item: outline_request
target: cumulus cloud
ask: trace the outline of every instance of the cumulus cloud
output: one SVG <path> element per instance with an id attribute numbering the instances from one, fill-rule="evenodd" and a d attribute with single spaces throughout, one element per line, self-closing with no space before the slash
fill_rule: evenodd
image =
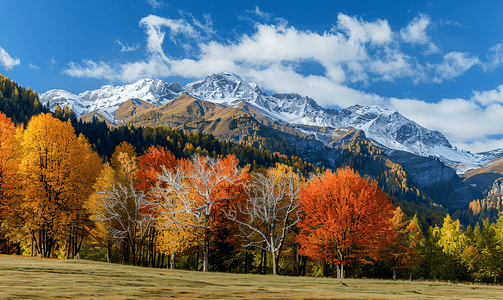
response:
<path id="1" fill-rule="evenodd" d="M 399 111 L 409 118 L 428 128 L 439 130 L 455 145 L 474 151 L 486 150 L 500 141 L 490 139 L 503 125 L 503 85 L 489 91 L 474 91 L 470 99 L 443 99 L 437 104 L 415 99 L 389 99 L 353 88 L 352 83 L 370 84 L 376 81 L 410 80 L 414 83 L 439 83 L 454 80 L 475 66 L 484 65 L 475 54 L 454 51 L 441 55 L 429 56 L 427 62 L 421 57 L 405 51 L 407 45 L 423 45 L 426 52 L 441 51 L 433 43 L 427 33 L 432 21 L 425 14 L 415 18 L 404 29 L 393 31 L 387 21 L 378 19 L 370 21 L 343 14 L 338 15 L 336 24 L 324 32 L 302 30 L 281 21 L 275 24 L 253 23 L 253 31 L 228 39 L 219 39 L 209 15 L 201 22 L 189 13 L 181 12 L 182 17 L 178 19 L 150 15 L 142 19 L 138 24 L 146 33 L 145 59 L 128 62 L 108 62 L 86 59 L 78 63 L 70 62 L 64 72 L 72 77 L 104 79 L 113 82 L 131 82 L 141 78 L 167 78 L 174 76 L 189 78 L 199 78 L 222 71 L 234 72 L 258 84 L 263 90 L 280 93 L 285 92 L 294 92 L 314 98 L 320 105 L 343 108 L 354 104 L 369 105 L 383 105 Z M 487 56 L 488 63 L 495 65 L 503 64 L 502 47 L 500 43 L 490 49 Z M 300 66 L 304 62 L 319 64 L 325 72 L 317 75 L 303 73 Z M 186 51 L 185 57 L 179 58 L 171 57 L 170 47 L 178 47 Z M 255 14 L 260 11 L 257 6 Z"/>
<path id="2" fill-rule="evenodd" d="M 426 29 L 431 22 L 430 18 L 425 15 L 421 15 L 420 18 L 415 18 L 408 24 L 406 28 L 402 28 L 400 31 L 400 35 L 403 41 L 413 44 L 425 44 L 429 42 L 429 38 L 426 32 Z"/>
<path id="3" fill-rule="evenodd" d="M 451 52 L 444 54 L 444 62 L 434 67 L 435 69 L 435 73 L 437 74 L 433 80 L 434 82 L 441 83 L 445 80 L 451 80 L 461 75 L 473 66 L 479 64 L 480 62 L 478 58 L 469 53 L 463 52 Z"/>
<path id="4" fill-rule="evenodd" d="M 503 103 L 503 85 L 500 85 L 495 89 L 487 91 L 474 91 L 471 100 L 475 101 L 479 103 L 484 106 L 486 106 L 497 103 Z"/>
<path id="5" fill-rule="evenodd" d="M 70 76 L 74 77 L 83 78 L 90 78 L 105 79 L 110 81 L 114 81 L 118 79 L 118 74 L 116 74 L 114 70 L 106 63 L 102 61 L 97 63 L 91 60 L 82 60 L 85 66 L 81 66 L 80 64 L 72 62 L 69 63 L 69 69 L 62 71 Z"/>
<path id="6" fill-rule="evenodd" d="M 441 131 L 454 145 L 462 149 L 466 149 L 476 153 L 503 147 L 503 139 L 493 138 L 501 133 L 501 128 L 503 128 L 503 118 L 500 117 L 503 113 L 503 85 L 499 85 L 496 89 L 485 91 L 473 91 L 472 96 L 468 99 L 443 99 L 437 103 L 429 103 L 421 100 L 413 99 L 399 99 L 395 98 L 389 99 L 389 107 L 398 111 L 407 117 L 427 128 Z"/>
<path id="7" fill-rule="evenodd" d="M 35 69 L 39 69 L 39 67 L 35 65 L 34 66 L 31 62 L 29 65 L 30 68 Z"/>
<path id="8" fill-rule="evenodd" d="M 284 70 L 304 61 L 313 61 L 321 65 L 326 71 L 324 78 L 334 85 L 344 84 L 344 82 L 366 82 L 371 79 L 391 81 L 397 78 L 410 77 L 415 83 L 425 79 L 424 71 L 413 58 L 401 52 L 393 42 L 395 36 L 386 20 L 377 20 L 369 22 L 342 14 L 338 15 L 337 24 L 327 32 L 320 33 L 297 29 L 283 21 L 276 24 L 255 24 L 253 33 L 240 35 L 233 41 L 221 41 L 211 38 L 215 33 L 210 16 L 205 16 L 205 22 L 200 22 L 190 14 L 182 12 L 187 18 L 173 19 L 150 15 L 139 21 L 146 33 L 148 58 L 142 61 L 106 66 L 101 63 L 85 63 L 84 67 L 72 62 L 66 74 L 84 75 L 104 77 L 103 69 L 114 73 L 107 77 L 123 81 L 131 80 L 135 75 L 146 74 L 150 69 L 153 73 L 149 77 L 156 75 L 167 76 L 171 75 L 194 77 L 222 71 L 239 72 L 243 75 L 254 70 Z M 183 48 L 189 54 L 187 58 L 179 59 L 170 58 L 163 49 L 166 35 L 175 46 Z M 84 68 L 89 68 L 88 72 L 84 72 Z M 123 46 L 124 52 L 129 48 Z M 134 68 L 139 68 L 135 73 Z"/>
<path id="9" fill-rule="evenodd" d="M 412 44 L 427 45 L 427 49 L 425 52 L 426 55 L 437 53 L 440 53 L 440 49 L 432 42 L 430 37 L 427 35 L 426 30 L 431 24 L 431 20 L 429 16 L 421 14 L 419 18 L 415 18 L 404 28 L 400 29 L 400 36 L 403 42 Z"/>
<path id="10" fill-rule="evenodd" d="M 341 30 L 346 33 L 349 37 L 351 41 L 358 43 L 363 43 L 370 42 L 375 45 L 380 45 L 390 43 L 392 40 L 392 32 L 390 27 L 387 21 L 378 19 L 377 21 L 373 22 L 367 22 L 363 20 L 359 20 L 355 17 L 351 17 L 341 13 L 338 13 L 338 23 L 337 28 Z"/>
<path id="11" fill-rule="evenodd" d="M 147 74 L 148 77 L 161 76 L 185 76 L 193 78 L 221 71 L 239 72 L 243 75 L 255 70 L 286 70 L 309 60 L 320 65 L 325 69 L 324 80 L 330 81 L 334 85 L 344 85 L 360 82 L 366 85 L 376 81 L 393 81 L 400 78 L 408 78 L 415 84 L 422 82 L 441 82 L 453 79 L 478 63 L 478 59 L 467 53 L 452 52 L 445 55 L 443 63 L 433 64 L 421 63 L 418 58 L 401 51 L 400 43 L 425 44 L 429 50 L 435 47 L 426 33 L 426 29 L 432 21 L 425 15 L 416 18 L 398 32 L 393 32 L 387 21 L 379 19 L 370 21 L 340 13 L 337 17 L 337 24 L 327 31 L 320 33 L 307 30 L 301 30 L 280 21 L 276 24 L 255 23 L 253 33 L 239 35 L 233 40 L 220 40 L 213 28 L 213 23 L 209 15 L 204 15 L 204 21 L 197 20 L 192 14 L 181 11 L 181 19 L 166 18 L 150 14 L 138 23 L 145 30 L 147 43 L 147 56 L 144 60 L 119 64 L 107 64 L 106 69 L 102 62 L 91 64 L 85 63 L 83 67 L 76 63 L 71 63 L 66 73 L 104 77 L 103 69 L 112 73 L 106 76 L 121 81 L 136 80 L 135 76 Z M 174 60 L 164 49 L 166 40 L 185 50 L 187 57 Z M 125 46 L 117 40 L 122 47 L 123 52 L 135 50 L 137 46 L 133 47 Z M 255 13 L 264 16 L 263 12 L 256 6 Z M 84 72 L 83 68 L 89 68 L 88 72 Z"/>
<path id="12" fill-rule="evenodd" d="M 0 64 L 4 66 L 5 70 L 8 70 L 6 71 L 13 69 L 14 66 L 20 65 L 20 59 L 18 58 L 12 58 L 4 49 L 0 47 Z"/>

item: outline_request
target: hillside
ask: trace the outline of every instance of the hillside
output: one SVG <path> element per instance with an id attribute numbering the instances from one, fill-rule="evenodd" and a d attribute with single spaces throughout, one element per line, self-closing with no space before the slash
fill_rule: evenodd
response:
<path id="1" fill-rule="evenodd" d="M 297 129 L 270 119 L 241 103 L 237 108 L 219 105 L 183 94 L 183 95 L 159 107 L 150 108 L 120 121 L 130 126 L 141 127 L 154 127 L 161 126 L 181 130 L 187 134 L 210 134 L 218 139 L 237 143 L 241 145 L 283 154 L 300 156 L 303 160 L 314 165 L 335 169 L 347 166 L 358 170 L 361 175 L 377 180 L 387 193 L 400 200 L 414 201 L 419 204 L 429 205 L 430 201 L 450 207 L 456 203 L 454 198 L 437 197 L 433 200 L 418 186 L 414 182 L 401 166 L 393 162 L 367 139 L 363 131 L 347 127 L 341 128 L 335 128 L 315 126 L 303 126 L 309 130 L 319 132 L 331 138 L 324 143 L 317 140 Z"/>
<path id="2" fill-rule="evenodd" d="M 21 86 L 4 76 L 0 75 L 0 111 L 4 113 L 7 117 L 11 118 L 14 123 L 27 123 L 32 116 L 44 112 L 50 112 L 39 100 L 37 92 L 28 87 L 27 89 Z"/>
<path id="3" fill-rule="evenodd" d="M 467 172 L 462 175 L 464 182 L 480 192 L 486 194 L 496 180 L 503 177 L 503 158 L 499 157 L 485 164 L 483 167 L 471 170 Z"/>

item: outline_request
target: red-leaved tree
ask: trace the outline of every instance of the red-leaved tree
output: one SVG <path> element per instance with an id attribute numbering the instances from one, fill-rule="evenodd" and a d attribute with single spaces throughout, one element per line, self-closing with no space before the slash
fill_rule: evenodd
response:
<path id="1" fill-rule="evenodd" d="M 344 265 L 365 255 L 374 255 L 376 250 L 375 243 L 384 240 L 383 235 L 388 233 L 389 220 L 393 215 L 394 206 L 389 201 L 387 195 L 378 188 L 375 182 L 370 183 L 361 177 L 353 169 L 339 169 L 335 174 L 328 170 L 320 177 L 315 176 L 308 186 L 301 191 L 301 208 L 303 216 L 297 225 L 301 230 L 298 240 L 301 246 L 299 252 L 312 258 L 323 259 L 338 265 L 338 278 L 344 278 Z"/>

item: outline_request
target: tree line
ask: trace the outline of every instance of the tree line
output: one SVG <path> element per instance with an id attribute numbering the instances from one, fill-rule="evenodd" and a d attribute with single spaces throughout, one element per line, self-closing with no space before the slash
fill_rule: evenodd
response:
<path id="1" fill-rule="evenodd" d="M 417 217 L 408 218 L 378 186 L 376 181 L 365 179 L 349 168 L 320 172 L 305 176 L 293 166 L 277 163 L 274 167 L 251 169 L 249 164 L 241 167 L 236 154 L 214 157 L 195 152 L 188 158 L 177 157 L 166 147 L 152 146 L 139 154 L 133 145 L 123 142 L 116 146 L 109 161 L 103 162 L 83 135 L 76 135 L 70 121 L 64 122 L 47 113 L 34 116 L 26 126 L 16 126 L 5 114 L 0 114 L 0 139 L 1 229 L 8 242 L 2 245 L 2 251 L 46 257 L 72 258 L 79 257 L 143 266 L 180 268 L 205 271 L 348 277 L 412 278 L 501 282 L 503 238 L 503 218 L 464 229 L 458 220 L 452 220 L 448 214 L 441 225 L 422 230 Z"/>
<path id="2" fill-rule="evenodd" d="M 68 107 L 58 108 L 52 116 L 39 102 L 35 91 L 23 88 L 4 77 L 0 77 L 0 110 L 7 114 L 0 114 L 0 252 L 66 258 L 76 257 L 147 266 L 248 273 L 351 277 L 410 278 L 501 282 L 502 228 L 499 200 L 475 201 L 469 206 L 474 215 L 491 217 L 481 223 L 464 212 L 461 216 L 477 225 L 463 227 L 454 213 L 454 221 L 445 211 L 417 205 L 415 201 L 425 201 L 421 190 L 409 187 L 407 175 L 398 164 L 373 180 L 367 176 L 363 179 L 352 168 L 365 168 L 379 151 L 370 142 L 354 140 L 343 152 L 340 170 L 331 172 L 304 162 L 300 158 L 218 140 L 207 134 L 187 134 L 167 128 L 137 128 L 125 126 L 111 128 L 96 119 L 88 123 L 80 122 Z M 383 208 L 376 216 L 365 210 L 370 197 Z M 364 212 L 374 218 L 366 221 L 355 212 Z M 217 184 L 213 181 L 222 174 L 226 179 Z M 362 207 L 352 203 L 356 199 L 366 205 Z M 351 227 L 363 222 L 367 227 Z M 385 188 L 388 195 L 381 192 L 378 186 Z M 214 184 L 213 193 L 207 189 Z"/>

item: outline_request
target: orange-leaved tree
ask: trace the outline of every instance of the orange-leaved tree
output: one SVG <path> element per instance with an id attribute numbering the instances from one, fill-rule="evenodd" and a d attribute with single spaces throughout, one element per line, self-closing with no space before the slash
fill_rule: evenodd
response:
<path id="1" fill-rule="evenodd" d="M 54 118 L 51 114 L 42 114 L 32 118 L 24 132 L 24 136 L 22 144 L 23 154 L 20 166 L 20 187 L 19 192 L 20 198 L 12 208 L 13 212 L 10 216 L 16 231 L 25 236 L 31 236 L 31 242 L 38 254 L 44 257 L 50 257 L 57 244 L 60 250 L 66 248 L 66 256 L 70 257 L 77 254 L 83 238 L 89 234 L 89 229 L 92 225 L 89 214 L 84 205 L 92 191 L 94 181 L 102 166 L 100 157 L 93 151 L 84 136 L 77 137 L 71 124 Z"/>
<path id="2" fill-rule="evenodd" d="M 138 157 L 138 167 L 135 173 L 135 188 L 143 190 L 143 192 L 150 196 L 150 190 L 156 186 L 159 180 L 158 175 L 162 170 L 162 166 L 168 169 L 173 169 L 177 167 L 178 161 L 174 155 L 166 148 L 151 146 L 143 154 Z M 162 253 L 171 255 L 170 266 L 174 270 L 175 253 L 181 251 L 192 239 L 190 230 L 180 229 L 175 226 L 167 219 L 156 213 L 155 226 L 151 227 L 150 231 L 149 242 L 151 249 L 150 253 L 154 253 L 153 247 L 156 246 Z M 155 210 L 159 206 L 154 206 L 149 208 Z"/>
<path id="3" fill-rule="evenodd" d="M 315 176 L 301 192 L 301 202 L 302 218 L 298 224 L 302 232 L 298 236 L 298 241 L 301 246 L 300 253 L 313 258 L 323 259 L 338 265 L 338 278 L 344 278 L 344 265 L 365 255 L 375 255 L 376 248 L 374 242 L 382 240 L 387 231 L 389 220 L 393 214 L 394 207 L 390 202 L 387 195 L 378 188 L 375 182 L 370 183 L 361 177 L 353 170 L 346 168 L 333 173 L 327 170 L 322 176 Z"/>
<path id="4" fill-rule="evenodd" d="M 168 169 L 173 169 L 177 167 L 178 161 L 174 155 L 168 150 L 162 147 L 151 146 L 140 156 L 138 158 L 138 167 L 135 173 L 136 182 L 135 183 L 135 187 L 142 190 L 147 194 L 151 188 L 155 187 L 159 180 L 158 177 L 162 170 L 162 166 Z"/>

